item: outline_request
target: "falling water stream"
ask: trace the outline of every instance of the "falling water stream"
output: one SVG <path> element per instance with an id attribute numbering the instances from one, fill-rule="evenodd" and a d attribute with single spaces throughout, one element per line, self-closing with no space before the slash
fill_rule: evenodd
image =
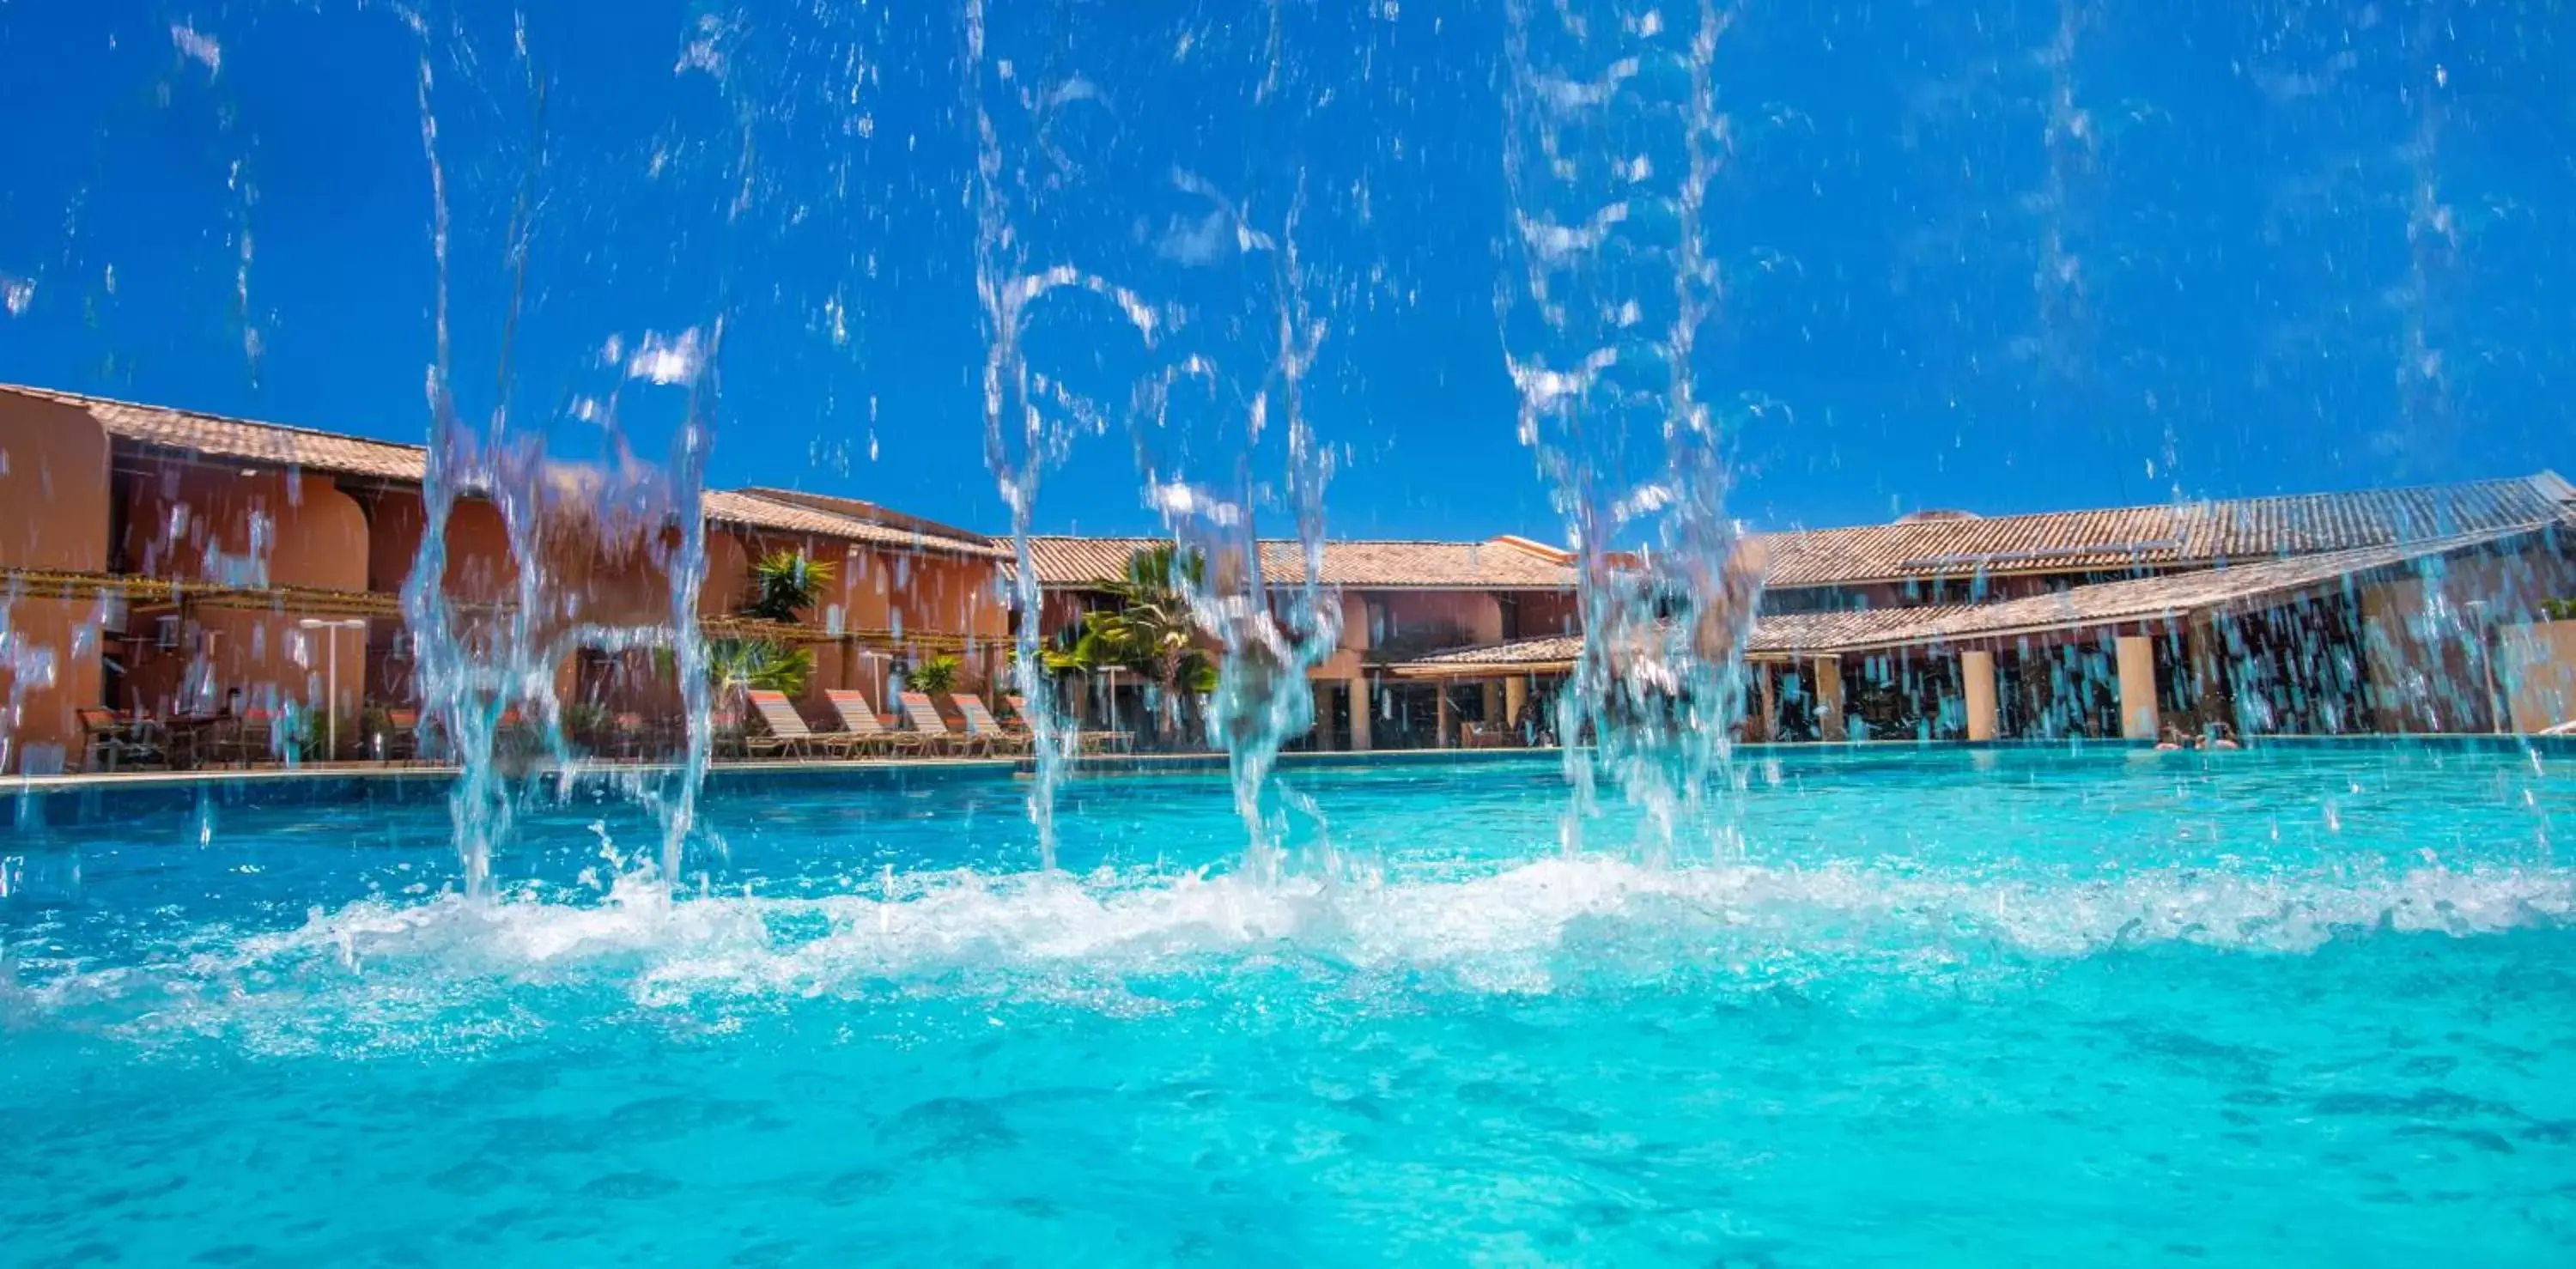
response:
<path id="1" fill-rule="evenodd" d="M 2018 744 L 1738 745 L 1758 606 L 1810 593 L 1741 524 L 1783 480 L 1872 533 L 1899 478 L 1822 487 L 1855 443 L 1895 452 L 1941 413 L 2030 421 L 2019 461 L 2154 375 L 2122 360 L 2141 294 L 2262 267 L 2235 243 L 2210 275 L 2118 216 L 2168 99 L 2122 103 L 2104 65 L 2143 22 L 2111 5 L 1733 7 L 1714 0 L 1136 4 L 691 1 L 621 24 L 463 1 L 321 0 L 144 33 L 190 88 L 322 63 L 296 23 L 346 22 L 352 64 L 394 48 L 407 256 L 428 321 L 389 329 L 427 388 L 420 522 L 382 705 L 417 697 L 435 780 L 229 777 L 24 793 L 0 856 L 0 1119 L 25 1157 L 0 1212 L 29 1263 L 337 1263 L 376 1254 L 447 1263 L 1828 1263 L 2553 1261 L 2576 1225 L 2576 1083 L 2575 878 L 2560 856 L 2572 787 L 2561 748 L 2484 738 L 2263 737 L 2249 753 L 2087 743 L 2079 706 L 2118 682 L 2109 626 L 2037 646 Z M 2305 390 L 2364 362 L 2402 448 L 2493 406 L 2500 363 L 2556 355 L 2459 329 L 2483 279 L 2470 152 L 2508 144 L 2448 41 L 2477 5 L 2322 23 L 2323 77 L 2400 63 L 2378 195 L 2346 200 L 2384 270 L 2318 307 L 2381 307 Z M 2206 610 L 2155 686 L 2223 701 L 2251 732 L 2486 728 L 2517 688 L 2489 602 L 2567 577 L 2515 559 L 2409 560 L 2262 610 Z M 1001 601 L 1035 771 L 870 762 L 711 774 L 739 631 L 875 656 L 877 599 L 895 643 L 978 648 Z M 1048 640 L 1075 619 L 1046 534 L 1143 527 L 1196 655 L 1217 671 L 1161 698 L 1187 754 L 1083 758 L 1083 687 Z M 1395 670 L 1488 615 L 1461 642 L 1579 640 L 1550 708 L 1562 753 L 1283 762 L 1339 691 L 1413 741 L 1427 690 Z M 311 357 L 310 315 L 262 311 L 303 242 L 263 220 L 296 196 L 270 102 L 227 97 L 207 226 L 225 364 L 277 384 Z M 1562 529 L 1564 572 L 1575 592 L 1456 620 L 1328 548 L 1444 517 L 1479 535 L 1529 518 L 1485 469 L 1533 467 Z M 28 769 L 13 729 L 122 628 L 72 580 L 23 568 L 0 593 L 0 762 Z M 827 506 L 774 458 L 811 418 L 817 467 L 909 510 L 1001 497 L 1009 575 L 784 518 Z M 291 625 L 276 505 L 226 541 L 170 494 L 135 568 L 247 593 L 246 627 Z M 0 334 L 87 295 L 125 353 L 115 290 L 152 305 L 162 257 L 39 267 L 0 257 Z M 1933 312 L 1867 326 L 1869 251 L 1922 216 L 1961 258 Z M 857 580 L 788 630 L 725 574 L 793 542 Z M 411 549 L 407 478 L 333 472 L 378 590 Z M 191 713 L 240 673 L 291 709 L 316 696 L 302 634 L 220 668 L 201 645 L 181 653 Z M 1851 86 L 1923 72 L 1991 132 L 1862 154 L 1927 110 Z M 576 721 L 613 697 L 680 718 L 681 735 L 604 761 Z M 123 440 L 110 482 L 181 465 L 228 492 L 264 475 Z M 1764 151 L 1738 131 L 1808 127 L 1835 151 Z M 1916 179 L 2006 155 L 1993 190 Z M 2225 538 L 2219 516 L 2142 507 L 2172 531 Z M 2151 483 L 2192 449 L 2160 416 Z M 1746 259 L 1814 267 L 1769 293 Z M 2217 77 L 2216 37 L 2173 56 Z"/>
<path id="2" fill-rule="evenodd" d="M 1207 701 L 1210 736 L 1228 756 L 1234 802 L 1247 834 L 1247 868 L 1255 877 L 1276 881 L 1283 865 L 1284 813 L 1268 806 L 1277 754 L 1314 724 L 1308 674 L 1339 646 L 1340 597 L 1323 586 L 1324 496 L 1332 461 L 1305 412 L 1303 386 L 1329 325 L 1313 312 L 1295 241 L 1300 199 L 1277 234 L 1250 224 L 1235 201 L 1186 170 L 1173 175 L 1177 190 L 1212 204 L 1219 241 L 1231 241 L 1255 290 L 1267 292 L 1275 335 L 1263 372 L 1244 381 L 1209 352 L 1171 352 L 1161 338 L 1170 324 L 1140 293 L 1068 263 L 1033 269 L 1008 190 L 1027 184 L 1028 167 L 1065 161 L 1053 153 L 1029 154 L 1005 145 L 988 101 L 995 99 L 1036 121 L 1029 135 L 1044 138 L 1043 113 L 1097 92 L 1077 70 L 1056 67 L 1053 79 L 1033 83 L 987 54 L 986 8 L 978 1 L 966 9 L 967 68 L 977 133 L 977 287 L 989 339 L 984 375 L 987 462 L 1011 511 L 1015 549 L 1015 606 L 1020 615 L 1013 681 L 1029 704 L 1037 767 L 1029 803 L 1044 868 L 1055 862 L 1054 803 L 1074 748 L 1041 657 L 1041 586 L 1029 541 L 1041 477 L 1079 438 L 1108 431 L 1108 409 L 1064 378 L 1032 370 L 1024 341 L 1040 307 L 1051 295 L 1093 296 L 1111 306 L 1146 347 L 1150 364 L 1129 393 L 1128 424 L 1145 504 L 1158 513 L 1179 549 L 1173 578 L 1201 635 L 1222 650 L 1217 687 Z M 1296 531 L 1298 574 L 1293 583 L 1267 575 L 1254 455 L 1274 425 L 1285 430 L 1284 493 Z M 1171 416 L 1174 390 L 1203 391 L 1222 419 L 1208 447 L 1193 453 Z M 1310 803 L 1281 788 L 1279 798 L 1320 822 Z"/>
<path id="3" fill-rule="evenodd" d="M 465 769 L 452 803 L 467 887 L 480 893 L 537 766 L 555 783 L 611 778 L 657 809 L 659 873 L 678 879 L 714 734 L 701 602 L 709 567 L 702 494 L 716 434 L 718 368 L 738 317 L 729 253 L 751 220 L 780 235 L 836 213 L 851 218 L 846 275 L 828 279 L 817 328 L 841 346 L 895 226 L 856 192 L 857 153 L 880 144 L 889 10 L 864 4 L 782 17 L 710 5 L 693 11 L 672 75 L 709 101 L 717 129 L 666 128 L 643 165 L 654 183 L 696 172 L 723 193 L 722 240 L 680 261 L 719 280 L 679 333 L 590 330 L 607 351 L 565 376 L 591 390 L 545 407 L 520 388 L 517 344 L 552 226 L 573 215 L 549 170 L 547 83 L 523 14 L 470 31 L 467 17 L 392 5 L 416 47 L 414 85 L 436 276 L 423 537 L 402 598 L 428 734 Z M 1182 139 L 1134 128 L 1130 92 L 1171 66 L 1229 65 L 1207 82 L 1248 99 L 1259 144 L 1313 128 L 1346 85 L 1298 32 L 1314 16 L 1274 3 L 1222 64 L 1223 25 L 1188 18 L 1101 55 L 1102 40 L 1136 36 L 1075 6 L 996 12 L 979 0 L 962 13 L 963 58 L 924 82 L 963 89 L 972 279 L 984 339 L 980 381 L 985 463 L 1011 520 L 1012 676 L 1036 742 L 1028 804 L 1042 866 L 1056 865 L 1056 809 L 1077 739 L 1041 646 L 1046 596 L 1032 545 L 1048 475 L 1125 420 L 1139 503 L 1207 566 L 1182 579 L 1204 643 L 1222 654 L 1208 736 L 1227 753 L 1252 872 L 1274 876 L 1282 863 L 1277 752 L 1315 722 L 1308 673 L 1337 651 L 1343 607 L 1324 570 L 1325 490 L 1367 424 L 1318 428 L 1309 379 L 1377 296 L 1300 257 L 1369 219 L 1371 171 L 1308 204 L 1312 161 L 1200 176 Z M 1788 432 L 1786 410 L 1720 381 L 1703 344 L 1729 329 L 1726 262 L 1744 248 L 1711 205 L 1732 180 L 1739 139 L 1719 56 L 1751 17 L 1714 1 L 1512 0 L 1502 8 L 1498 92 L 1504 209 L 1496 324 L 1523 444 L 1548 489 L 1573 557 L 1582 646 L 1553 709 L 1570 791 L 1560 846 L 1580 854 L 1605 783 L 1646 812 L 1640 856 L 1663 862 L 1731 852 L 1721 791 L 1746 694 L 1743 654 L 1764 564 L 1730 513 L 1735 456 L 1747 435 Z M 2405 24 L 2360 23 L 2400 34 L 2403 275 L 2382 294 L 2395 328 L 2400 441 L 2444 432 L 2456 405 L 2438 291 L 2466 285 L 2469 228 L 2439 180 L 2467 119 L 2437 4 Z M 2042 145 L 2021 209 L 2050 391 L 2101 361 L 2098 296 L 2075 247 L 2105 230 L 2078 217 L 2114 155 L 2078 74 L 2105 13 L 2065 0 L 2022 61 Z M 567 740 L 559 667 L 578 648 L 666 657 L 687 728 L 670 772 L 602 777 Z M 241 347 L 255 376 L 268 320 L 251 309 L 256 156 L 227 106 L 217 112 L 226 175 L 224 264 Z M 2471 675 L 2493 678 L 2491 617 L 2453 600 L 2438 561 L 2421 569 L 2423 605 L 2398 621 L 2409 643 L 2458 649 Z M 1085 200 L 1111 205 L 1086 229 L 1132 222 L 1141 243 L 1164 192 L 1206 217 L 1168 251 L 1218 284 L 1147 271 L 1116 237 L 1054 233 Z M 488 509 L 498 519 L 510 567 L 487 588 L 453 586 L 450 528 Z M 240 67 L 211 28 L 171 26 L 181 79 L 231 102 Z M 512 118 L 521 95 L 536 139 L 525 155 L 459 147 L 441 133 L 456 111 Z M 61 652 L 9 630 L 0 614 L 13 700 L 47 684 Z M 615 605 L 583 593 L 602 563 L 652 578 L 653 603 Z M 833 145 L 812 173 L 788 170 L 765 150 L 790 128 L 811 126 Z M 636 455 L 620 412 L 674 412 L 681 418 L 655 461 Z M 2346 51 L 2306 75 L 2257 77 L 2282 102 L 2316 96 L 2353 63 Z M 2088 651 L 2056 684 L 2070 694 L 2106 690 L 2109 656 Z M 247 552 L 215 575 L 264 579 L 269 544 L 256 517 Z M 59 290 L 1 274 L 13 320 Z M 2234 635 L 2215 655 L 2257 683 L 2273 670 Z M 2487 701 L 2430 701 L 2443 726 L 2494 712 Z M 577 419 L 598 453 L 558 453 L 555 424 Z M 1364 38 L 1349 69 L 1364 83 L 1380 50 Z M 1260 538 L 1262 523 L 1294 525 L 1294 551 Z M 2259 692 L 2238 707 L 2255 730 L 2272 723 Z M 1065 344 L 1114 358 L 1056 365 Z M 2070 726 L 2053 707 L 2033 728 L 2054 737 Z M 473 264 L 499 258 L 501 286 Z M 2177 462 L 2168 424 L 2160 470 Z"/>
<path id="4" fill-rule="evenodd" d="M 987 96 L 996 95 L 1033 114 L 1056 87 L 1042 84 L 1034 97 L 988 66 L 984 0 L 970 0 L 965 10 L 966 87 L 976 123 L 974 195 L 976 235 L 975 289 L 982 307 L 988 343 L 981 381 L 986 461 L 1010 513 L 1014 551 L 1012 589 L 1016 620 L 1012 680 L 1026 705 L 1023 716 L 1031 734 L 1035 772 L 1028 803 L 1043 870 L 1056 865 L 1055 802 L 1077 743 L 1042 657 L 1044 593 L 1030 541 L 1042 478 L 1080 436 L 1106 431 L 1105 408 L 1070 385 L 1031 367 L 1023 344 L 1031 323 L 1051 296 L 1090 296 L 1111 306 L 1149 349 L 1157 339 L 1158 317 L 1140 296 L 1064 263 L 1032 269 L 1006 193 L 1006 154 Z M 1003 82 L 988 88 L 987 75 Z"/>
<path id="5" fill-rule="evenodd" d="M 1503 156 L 1515 223 L 1510 252 L 1522 267 L 1500 306 L 1503 336 L 1520 402 L 1518 429 L 1555 497 L 1576 562 L 1583 648 L 1555 709 L 1572 796 L 1560 836 L 1566 853 L 1579 852 L 1603 775 L 1648 811 L 1648 858 L 1671 861 L 1685 821 L 1697 817 L 1742 713 L 1741 647 L 1751 624 L 1760 574 L 1726 512 L 1728 428 L 1737 420 L 1710 404 L 1694 354 L 1722 293 L 1704 222 L 1708 192 L 1728 153 L 1728 120 L 1719 110 L 1713 63 L 1729 20 L 1711 0 L 1677 21 L 1652 5 L 1544 6 L 1517 0 L 1510 4 Z"/>
<path id="6" fill-rule="evenodd" d="M 408 21 L 420 44 L 417 93 L 432 209 L 431 247 L 437 274 L 421 543 L 401 595 L 421 705 L 420 734 L 461 768 L 448 801 L 468 895 L 490 893 L 493 852 L 506 843 L 534 754 L 506 754 L 507 742 L 533 737 L 556 796 L 566 795 L 587 772 L 568 742 L 560 669 L 585 648 L 614 655 L 647 649 L 667 654 L 681 707 L 684 741 L 674 770 L 620 772 L 615 781 L 650 810 L 658 827 L 657 878 L 664 887 L 678 883 L 711 750 L 712 705 L 698 603 L 707 572 L 703 474 L 712 440 L 715 370 L 723 345 L 723 320 L 673 336 L 647 333 L 632 347 L 612 336 L 600 360 L 617 386 L 575 408 L 606 437 L 605 460 L 570 464 L 551 460 L 543 431 L 518 425 L 509 412 L 511 345 L 528 285 L 534 207 L 525 185 L 505 231 L 510 310 L 504 315 L 498 397 L 484 429 L 467 424 L 456 401 L 452 315 L 451 206 L 437 122 L 439 40 L 447 35 L 414 15 Z M 493 509 L 505 530 L 508 585 L 479 600 L 459 597 L 451 587 L 450 531 L 461 502 L 471 499 Z M 677 387 L 687 396 L 667 460 L 654 464 L 631 453 L 617 425 L 629 383 L 647 391 Z M 663 602 L 590 593 L 601 574 L 637 568 L 662 580 Z M 521 24 L 513 51 L 535 102 L 543 102 Z M 527 155 L 532 185 L 541 154 Z"/>

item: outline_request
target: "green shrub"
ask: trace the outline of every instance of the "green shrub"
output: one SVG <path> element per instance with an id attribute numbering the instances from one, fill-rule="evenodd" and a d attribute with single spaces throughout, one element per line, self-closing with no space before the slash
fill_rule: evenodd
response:
<path id="1" fill-rule="evenodd" d="M 936 696 L 945 695 L 955 690 L 961 667 L 959 657 L 943 655 L 929 658 L 912 665 L 903 675 L 906 690 Z"/>

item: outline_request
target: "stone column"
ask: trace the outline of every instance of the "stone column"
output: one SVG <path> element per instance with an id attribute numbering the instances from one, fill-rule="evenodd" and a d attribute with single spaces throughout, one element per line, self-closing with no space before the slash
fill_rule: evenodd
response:
<path id="1" fill-rule="evenodd" d="M 1509 722 L 1509 715 L 1504 713 L 1505 690 L 1501 680 L 1489 680 L 1483 684 L 1483 706 L 1484 722 L 1488 727 Z"/>
<path id="2" fill-rule="evenodd" d="M 1502 721 L 1508 725 L 1517 725 L 1528 700 L 1529 678 L 1524 675 L 1515 675 L 1503 681 L 1504 715 Z"/>
<path id="3" fill-rule="evenodd" d="M 1451 683 L 1446 680 L 1434 680 L 1437 686 L 1436 747 L 1445 749 L 1452 746 L 1455 721 L 1450 695 Z"/>
<path id="4" fill-rule="evenodd" d="M 1988 741 L 1998 738 L 1998 708 L 1997 679 L 1994 652 L 1987 650 L 1969 650 L 1961 654 L 1962 678 L 1967 735 L 1970 741 Z"/>
<path id="5" fill-rule="evenodd" d="M 1332 751 L 1335 745 L 1332 714 L 1337 682 L 1330 680 L 1314 680 L 1309 683 L 1313 698 L 1313 718 L 1312 734 L 1315 749 L 1319 751 Z"/>
<path id="6" fill-rule="evenodd" d="M 1847 739 L 1842 665 L 1839 657 L 1828 656 L 1814 658 L 1813 665 L 1816 682 L 1816 705 L 1819 736 L 1824 741 L 1842 741 Z"/>
<path id="7" fill-rule="evenodd" d="M 2123 737 L 2133 740 L 2153 740 L 2158 736 L 2159 724 L 2152 641 L 2148 636 L 2125 635 L 2117 637 L 2115 647 L 2118 681 L 2118 694 Z"/>
<path id="8" fill-rule="evenodd" d="M 1363 753 L 1372 749 L 1372 724 L 1375 713 L 1375 704 L 1368 689 L 1368 679 L 1364 674 L 1346 680 L 1345 685 L 1349 697 L 1352 723 L 1351 749 Z"/>
<path id="9" fill-rule="evenodd" d="M 1748 667 L 1758 680 L 1758 694 L 1756 706 L 1759 711 L 1759 718 L 1748 721 L 1747 739 L 1760 742 L 1773 741 L 1778 717 L 1777 684 L 1773 669 L 1769 664 L 1755 663 Z"/>

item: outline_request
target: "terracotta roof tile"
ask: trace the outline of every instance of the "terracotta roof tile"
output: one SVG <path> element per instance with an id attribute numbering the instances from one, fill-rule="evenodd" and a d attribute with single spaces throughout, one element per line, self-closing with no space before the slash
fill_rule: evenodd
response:
<path id="1" fill-rule="evenodd" d="M 423 448 L 310 430 L 136 404 L 43 389 L 11 386 L 0 390 L 86 409 L 110 437 L 131 443 L 224 459 L 297 467 L 309 471 L 415 482 L 425 475 L 426 457 Z"/>
<path id="2" fill-rule="evenodd" d="M 1764 535 L 1770 586 L 1793 587 L 1995 573 L 2189 567 L 2428 541 L 2453 535 L 2536 525 L 2553 520 L 2576 499 L 2576 491 L 2552 472 L 2528 477 L 2448 485 L 1983 518 L 1948 518 Z"/>
<path id="3" fill-rule="evenodd" d="M 1325 543 L 1322 583 L 1352 589 L 1410 589 L 1559 590 L 1574 586 L 1574 570 L 1543 548 L 1509 539 L 1482 542 L 1351 540 Z M 1032 536 L 1031 553 L 1044 586 L 1074 588 L 1123 575 L 1130 557 L 1169 540 L 1144 537 L 1080 537 Z M 1274 585 L 1291 584 L 1304 576 L 1302 548 L 1294 541 L 1272 540 L 1261 543 L 1261 564 L 1265 577 Z M 1011 541 L 996 538 L 996 545 L 1009 553 Z"/>
<path id="4" fill-rule="evenodd" d="M 1483 668 L 1490 667 L 1501 669 L 1560 668 L 1571 664 L 1580 654 L 1584 642 L 1581 635 L 1553 635 L 1516 640 L 1497 644 L 1455 649 L 1426 655 L 1405 663 L 1399 669 Z"/>
<path id="5" fill-rule="evenodd" d="M 301 468 L 306 471 L 416 484 L 425 479 L 427 459 L 422 447 L 28 387 L 0 386 L 1 391 L 84 408 L 110 437 L 133 444 L 232 461 Z M 748 493 L 708 490 L 703 499 L 709 522 L 753 529 L 805 534 L 919 550 L 999 558 L 1007 555 L 976 535 L 946 536 L 884 525 L 828 510 Z"/>
<path id="6" fill-rule="evenodd" d="M 1960 608 L 1890 608 L 1886 609 L 1773 615 L 1759 619 L 1745 648 L 1756 657 L 1807 652 L 1827 653 L 1851 643 L 1919 623 L 1936 614 L 1960 612 Z M 1559 668 L 1569 665 L 1579 656 L 1583 641 L 1581 635 L 1552 635 L 1438 652 L 1405 663 L 1406 668 Z"/>
<path id="7" fill-rule="evenodd" d="M 800 504 L 742 492 L 710 490 L 703 495 L 704 510 L 709 522 L 744 528 L 819 536 L 883 545 L 910 551 L 925 551 L 995 559 L 1006 558 L 1009 553 L 983 540 L 929 535 L 916 530 L 886 526 Z"/>
<path id="8" fill-rule="evenodd" d="M 927 549 L 958 549 L 960 553 L 1006 557 L 1013 554 L 985 535 L 894 510 L 863 500 L 755 485 L 736 491 L 742 495 L 810 509 L 901 534 L 906 542 L 917 540 Z"/>
<path id="9" fill-rule="evenodd" d="M 1765 616 L 1758 621 L 1746 646 L 1750 654 L 1830 654 L 2109 626 L 2213 610 L 2281 597 L 2437 556 L 2452 555 L 2521 538 L 2551 526 L 2508 528 L 2388 545 L 2201 569 L 2196 571 L 2098 584 L 1990 604 L 1906 607 Z M 1450 650 L 1419 658 L 1400 668 L 1427 670 L 1558 668 L 1570 664 L 1581 651 L 1582 637 L 1568 634 Z M 2564 532 L 2576 532 L 2576 518 L 2552 522 Z"/>
<path id="10" fill-rule="evenodd" d="M 2346 577 L 2368 574 L 2434 556 L 2454 554 L 2540 532 L 2538 528 L 2509 528 L 2319 554 L 2268 559 L 2166 575 L 2110 582 L 1989 604 L 1922 609 L 1890 608 L 1877 611 L 1898 621 L 1836 641 L 1841 650 L 2005 636 L 2027 632 L 2104 626 L 2218 609 L 2320 587 Z"/>

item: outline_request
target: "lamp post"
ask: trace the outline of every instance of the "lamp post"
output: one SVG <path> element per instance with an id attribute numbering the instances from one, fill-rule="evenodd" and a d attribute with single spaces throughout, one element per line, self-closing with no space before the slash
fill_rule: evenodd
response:
<path id="1" fill-rule="evenodd" d="M 369 623 L 363 618 L 333 620 L 307 618 L 299 621 L 298 626 L 309 631 L 317 630 L 328 632 L 324 636 L 328 645 L 326 677 L 326 757 L 336 759 L 337 754 L 336 724 L 337 720 L 337 632 L 343 630 L 364 630 Z"/>

